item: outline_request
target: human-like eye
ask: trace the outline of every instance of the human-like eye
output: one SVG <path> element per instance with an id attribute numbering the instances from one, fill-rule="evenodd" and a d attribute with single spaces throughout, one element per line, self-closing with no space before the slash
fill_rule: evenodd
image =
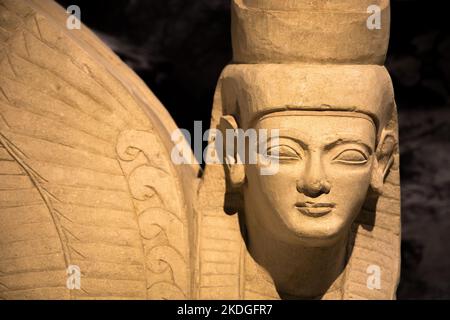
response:
<path id="1" fill-rule="evenodd" d="M 336 156 L 333 160 L 335 162 L 346 164 L 363 164 L 367 163 L 368 159 L 367 155 L 361 151 L 356 149 L 349 149 L 343 151 Z"/>
<path id="2" fill-rule="evenodd" d="M 267 151 L 267 155 L 272 158 L 274 158 L 282 160 L 297 160 L 302 159 L 300 153 L 293 148 L 289 146 L 285 145 L 278 145 L 276 146 L 270 147 Z"/>

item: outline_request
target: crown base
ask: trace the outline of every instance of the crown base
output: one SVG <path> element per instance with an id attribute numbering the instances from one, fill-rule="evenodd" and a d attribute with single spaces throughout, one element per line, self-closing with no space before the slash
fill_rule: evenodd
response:
<path id="1" fill-rule="evenodd" d="M 389 1 L 383 0 L 370 0 L 380 8 L 380 29 L 368 29 L 367 22 L 372 13 L 367 13 L 368 9 L 363 2 L 359 6 L 350 5 L 352 1 L 340 0 L 341 6 L 334 4 L 332 8 L 327 7 L 327 1 L 308 1 L 298 1 L 296 6 L 289 6 L 289 0 L 277 0 L 275 7 L 262 3 L 246 0 L 233 0 L 232 17 L 232 33 L 234 63 L 305 63 L 356 64 L 373 64 L 384 65 L 389 41 L 390 19 L 390 8 Z M 283 11 L 283 3 L 287 3 Z M 298 3 L 304 3 L 303 8 Z"/>

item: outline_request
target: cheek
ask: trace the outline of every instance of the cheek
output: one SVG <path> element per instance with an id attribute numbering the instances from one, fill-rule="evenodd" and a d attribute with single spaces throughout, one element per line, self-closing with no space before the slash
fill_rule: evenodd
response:
<path id="1" fill-rule="evenodd" d="M 333 168 L 328 175 L 328 178 L 332 186 L 331 193 L 336 198 L 336 202 L 341 202 L 341 204 L 345 202 L 346 206 L 352 206 L 361 205 L 365 198 L 371 181 L 371 164 L 363 167 L 340 166 L 340 168 Z"/>
<path id="2" fill-rule="evenodd" d="M 246 168 L 246 172 L 248 183 L 248 188 L 253 191 L 258 191 L 255 195 L 264 198 L 259 198 L 260 202 L 266 199 L 269 201 L 280 206 L 284 203 L 287 202 L 291 203 L 293 201 L 288 201 L 289 198 L 296 195 L 296 181 L 294 172 L 298 169 L 293 166 L 286 166 L 280 165 L 277 173 L 273 175 L 261 175 L 259 166 L 249 166 Z"/>

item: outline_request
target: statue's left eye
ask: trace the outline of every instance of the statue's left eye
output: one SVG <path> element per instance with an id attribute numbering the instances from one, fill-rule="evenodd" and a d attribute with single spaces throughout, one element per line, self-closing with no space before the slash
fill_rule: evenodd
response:
<path id="1" fill-rule="evenodd" d="M 369 157 L 362 152 L 358 150 L 354 149 L 348 149 L 350 150 L 345 150 L 338 155 L 333 159 L 333 161 L 346 164 L 363 164 L 367 163 Z"/>

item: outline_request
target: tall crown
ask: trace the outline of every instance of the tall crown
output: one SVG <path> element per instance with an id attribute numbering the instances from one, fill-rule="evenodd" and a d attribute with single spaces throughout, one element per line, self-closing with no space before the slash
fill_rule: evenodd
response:
<path id="1" fill-rule="evenodd" d="M 228 65 L 222 75 L 222 93 L 223 113 L 235 116 L 241 127 L 246 128 L 262 116 L 274 112 L 290 110 L 319 111 L 343 111 L 363 113 L 371 118 L 375 124 L 379 135 L 391 119 L 395 107 L 392 83 L 385 67 L 376 65 L 351 65 L 285 64 L 256 64 L 242 65 Z"/>
<path id="2" fill-rule="evenodd" d="M 232 35 L 234 63 L 321 63 L 344 64 L 373 64 L 384 65 L 389 40 L 390 20 L 390 7 L 389 0 L 233 0 L 232 11 Z M 372 24 L 377 20 L 375 16 L 379 16 L 379 24 Z"/>

